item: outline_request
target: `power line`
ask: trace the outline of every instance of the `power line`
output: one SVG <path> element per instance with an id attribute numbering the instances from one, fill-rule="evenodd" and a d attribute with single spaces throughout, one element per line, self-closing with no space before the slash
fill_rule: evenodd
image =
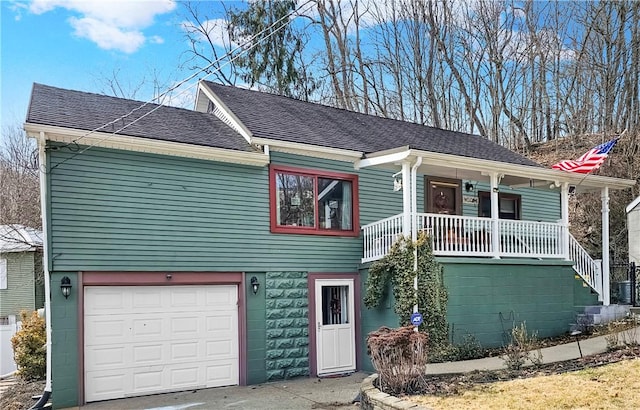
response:
<path id="1" fill-rule="evenodd" d="M 284 24 L 272 31 L 266 36 L 259 38 L 257 42 L 253 41 L 258 37 L 270 30 L 283 21 L 291 17 L 312 1 L 309 0 L 261 31 L 255 34 L 219 58 L 185 78 L 150 100 L 133 109 L 127 113 L 111 121 L 91 130 L 61 147 L 65 148 L 71 145 L 78 146 L 78 141 L 91 135 L 103 129 L 108 126 L 123 120 L 157 100 L 159 100 L 194 78 L 203 72 L 207 73 L 201 80 L 209 77 L 237 59 L 255 47 L 263 41 L 269 38 L 285 27 L 288 23 Z M 110 133 L 106 136 L 53 166 L 48 172 L 50 172 L 54 169 L 88 150 L 120 132 L 164 106 L 162 103 L 158 103 L 153 109 L 120 128 Z M 240 52 L 221 65 L 218 66 L 215 70 L 209 71 L 214 65 L 231 56 L 240 49 Z M 180 96 L 198 84 L 194 83 L 177 95 Z"/>

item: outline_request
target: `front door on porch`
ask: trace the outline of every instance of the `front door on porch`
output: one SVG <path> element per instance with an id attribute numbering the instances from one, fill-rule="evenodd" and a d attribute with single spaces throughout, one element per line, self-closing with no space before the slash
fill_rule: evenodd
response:
<path id="1" fill-rule="evenodd" d="M 430 177 L 425 179 L 425 198 L 426 196 L 425 210 L 427 213 L 456 215 L 462 215 L 462 204 L 461 181 L 456 179 Z"/>
<path id="2" fill-rule="evenodd" d="M 315 283 L 316 340 L 317 356 L 317 372 L 318 376 L 356 371 L 355 326 L 354 283 L 354 279 L 317 279 Z"/>

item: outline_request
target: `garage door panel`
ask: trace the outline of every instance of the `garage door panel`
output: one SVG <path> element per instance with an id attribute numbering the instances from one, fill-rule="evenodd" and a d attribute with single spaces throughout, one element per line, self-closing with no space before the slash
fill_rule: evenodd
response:
<path id="1" fill-rule="evenodd" d="M 213 387 L 231 384 L 231 380 L 237 379 L 237 370 L 232 366 L 228 364 L 214 364 L 206 366 L 206 379 L 207 387 Z"/>
<path id="2" fill-rule="evenodd" d="M 123 310 L 127 304 L 125 298 L 127 297 L 117 290 L 107 287 L 92 292 L 91 297 L 85 299 L 85 313 L 100 315 L 107 314 L 114 311 L 118 312 Z"/>
<path id="3" fill-rule="evenodd" d="M 175 387 L 204 387 L 204 385 L 197 386 L 199 382 L 200 384 L 202 378 L 200 374 L 202 370 L 199 365 L 195 367 L 182 367 L 172 368 L 168 369 L 168 376 L 170 379 L 171 385 Z"/>
<path id="4" fill-rule="evenodd" d="M 173 343 L 170 348 L 171 354 L 170 360 L 173 362 L 176 361 L 183 361 L 187 360 L 189 361 L 196 360 L 203 355 L 199 351 L 199 342 L 188 342 L 186 343 Z"/>
<path id="5" fill-rule="evenodd" d="M 162 312 L 164 309 L 164 300 L 162 292 L 163 289 L 158 287 L 146 287 L 143 289 L 138 289 L 131 292 L 131 307 L 135 309 L 146 309 L 150 312 Z"/>
<path id="6" fill-rule="evenodd" d="M 118 371 L 107 372 L 101 371 L 103 372 L 87 372 L 86 377 L 85 390 L 92 391 L 93 401 L 105 400 L 117 397 L 126 397 L 126 386 L 131 385 L 131 379 L 125 375 Z"/>
<path id="7" fill-rule="evenodd" d="M 131 335 L 132 339 L 139 337 L 163 337 L 163 320 L 165 319 L 159 317 L 157 318 L 147 317 L 149 318 L 133 319 L 131 320 L 132 324 L 131 329 L 132 333 Z"/>
<path id="8" fill-rule="evenodd" d="M 205 319 L 206 323 L 206 332 L 214 334 L 219 334 L 222 332 L 235 332 L 234 328 L 236 319 L 234 312 L 221 312 L 217 313 L 209 313 Z"/>
<path id="9" fill-rule="evenodd" d="M 118 368 L 126 366 L 128 356 L 127 351 L 128 349 L 122 346 L 116 347 L 101 347 L 92 349 L 92 357 L 90 359 L 95 365 L 96 369 Z"/>
<path id="10" fill-rule="evenodd" d="M 205 300 L 206 306 L 214 308 L 217 307 L 228 310 L 229 306 L 237 306 L 237 294 L 231 294 L 225 291 L 224 286 L 220 286 L 216 288 L 210 288 L 206 289 L 205 294 L 206 298 Z"/>
<path id="11" fill-rule="evenodd" d="M 166 385 L 163 381 L 163 366 L 152 366 L 154 367 L 149 367 L 144 370 L 136 369 L 133 373 L 133 382 L 131 392 L 146 393 L 156 390 L 161 386 Z"/>
<path id="12" fill-rule="evenodd" d="M 170 329 L 173 334 L 173 337 L 178 338 L 195 338 L 200 336 L 200 330 L 202 327 L 199 322 L 200 322 L 200 318 L 194 315 L 194 316 L 181 315 L 177 317 L 171 318 L 170 323 Z"/>
<path id="13" fill-rule="evenodd" d="M 236 358 L 237 356 L 236 350 L 232 342 L 224 340 L 219 341 L 210 341 L 206 342 L 206 358 L 211 360 L 232 359 Z"/>
<path id="14" fill-rule="evenodd" d="M 238 384 L 239 373 L 237 289 L 235 285 L 211 286 L 85 287 L 85 401 L 93 401 L 196 388 L 224 386 Z M 214 295 L 219 298 L 216 302 L 209 298 Z M 220 304 L 220 300 L 227 301 L 227 305 Z"/>
<path id="15" fill-rule="evenodd" d="M 116 343 L 120 344 L 129 341 L 129 332 L 126 331 L 129 327 L 125 319 L 111 318 L 91 318 L 91 320 L 85 320 L 85 332 L 93 335 L 93 340 L 102 345 L 110 343 Z"/>
<path id="16" fill-rule="evenodd" d="M 202 304 L 201 296 L 201 292 L 197 292 L 197 289 L 182 289 L 178 290 L 174 290 L 170 295 L 171 299 L 171 306 L 174 308 L 199 308 Z"/>
<path id="17" fill-rule="evenodd" d="M 154 344 L 142 345 L 136 345 L 131 347 L 131 358 L 130 362 L 133 366 L 142 365 L 159 365 L 166 361 L 165 358 L 166 354 L 164 353 L 165 347 L 162 343 L 155 343 Z"/>

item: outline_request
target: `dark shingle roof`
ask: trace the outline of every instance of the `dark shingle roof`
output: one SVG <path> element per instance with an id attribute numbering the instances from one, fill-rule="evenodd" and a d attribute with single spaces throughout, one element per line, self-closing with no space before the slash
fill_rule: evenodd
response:
<path id="1" fill-rule="evenodd" d="M 212 83 L 207 81 L 206 84 L 256 137 L 359 151 L 368 153 L 407 146 L 418 150 L 532 166 L 540 165 L 525 157 L 480 136 L 458 132 L 444 130 L 412 123 L 363 114 L 271 94 Z"/>
<path id="2" fill-rule="evenodd" d="M 244 151 L 253 151 L 245 139 L 213 115 L 186 109 L 149 104 L 128 117 L 100 130 L 102 132 L 113 132 L 117 130 L 157 108 L 158 109 L 116 134 L 167 141 Z M 141 106 L 143 102 L 84 92 L 63 89 L 35 83 L 33 88 L 26 121 L 30 123 L 63 127 L 84 130 L 92 130 L 116 119 Z"/>

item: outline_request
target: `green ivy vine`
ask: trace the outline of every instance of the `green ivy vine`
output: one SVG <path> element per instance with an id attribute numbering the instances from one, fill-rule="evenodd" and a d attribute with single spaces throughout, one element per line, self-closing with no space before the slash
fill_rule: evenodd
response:
<path id="1" fill-rule="evenodd" d="M 419 330 L 429 332 L 430 345 L 435 346 L 448 342 L 448 326 L 446 320 L 447 291 L 443 279 L 442 267 L 434 258 L 430 239 L 425 233 L 421 233 L 415 243 L 408 237 L 399 238 L 386 256 L 370 265 L 366 286 L 364 301 L 365 306 L 370 309 L 378 307 L 385 297 L 390 282 L 395 300 L 394 312 L 398 315 L 401 326 L 411 325 L 410 318 L 417 298 L 419 309 L 424 319 Z M 413 256 L 415 247 L 417 247 L 418 263 L 417 275 L 418 279 L 418 293 L 414 292 L 414 263 Z"/>

